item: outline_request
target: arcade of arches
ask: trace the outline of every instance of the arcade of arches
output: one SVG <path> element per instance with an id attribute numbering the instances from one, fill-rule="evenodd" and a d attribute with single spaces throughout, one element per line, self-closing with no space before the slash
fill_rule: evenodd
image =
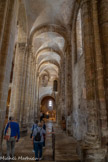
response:
<path id="1" fill-rule="evenodd" d="M 59 126 L 63 116 L 66 122 L 66 133 L 77 141 L 79 153 L 85 162 L 104 162 L 107 156 L 108 152 L 107 148 L 108 144 L 108 0 L 0 0 L 0 154 L 2 151 L 2 136 L 5 123 L 9 115 L 12 115 L 19 122 L 21 131 L 25 130 L 34 123 L 34 119 L 39 118 L 41 109 L 47 116 L 50 112 L 50 117 L 53 118 Z M 57 85 L 53 85 L 55 80 Z"/>

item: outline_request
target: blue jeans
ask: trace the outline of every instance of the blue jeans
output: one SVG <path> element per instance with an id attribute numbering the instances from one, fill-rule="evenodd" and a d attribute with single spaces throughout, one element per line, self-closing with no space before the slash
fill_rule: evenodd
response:
<path id="1" fill-rule="evenodd" d="M 7 157 L 11 156 L 10 155 L 11 153 L 13 158 L 14 157 L 15 145 L 16 142 L 15 137 L 10 137 L 9 141 L 7 141 Z"/>
<path id="2" fill-rule="evenodd" d="M 43 142 L 34 142 L 35 154 L 35 158 L 41 158 L 42 156 L 42 152 Z"/>

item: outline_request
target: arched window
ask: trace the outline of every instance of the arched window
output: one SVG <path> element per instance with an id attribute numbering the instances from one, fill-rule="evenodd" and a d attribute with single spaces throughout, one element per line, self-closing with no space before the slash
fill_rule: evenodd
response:
<path id="1" fill-rule="evenodd" d="M 57 80 L 54 80 L 53 85 L 53 91 L 56 91 L 57 92 L 58 85 Z"/>
<path id="2" fill-rule="evenodd" d="M 49 107 L 52 107 L 52 100 L 49 100 Z"/>
<path id="3" fill-rule="evenodd" d="M 50 100 L 48 102 L 48 108 L 50 111 L 53 110 L 53 102 L 54 101 Z"/>
<path id="4" fill-rule="evenodd" d="M 82 54 L 83 54 L 82 45 L 82 28 L 81 15 L 81 10 L 80 8 L 77 15 L 76 24 L 76 50 L 77 54 L 76 52 L 77 57 L 77 61 Z"/>

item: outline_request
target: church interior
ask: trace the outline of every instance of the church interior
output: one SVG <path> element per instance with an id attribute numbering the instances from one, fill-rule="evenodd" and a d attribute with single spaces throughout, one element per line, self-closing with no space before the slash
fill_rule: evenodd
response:
<path id="1" fill-rule="evenodd" d="M 0 0 L 0 155 L 1 157 L 5 149 L 4 144 L 3 134 L 5 126 L 8 121 L 9 116 L 13 116 L 20 125 L 21 139 L 16 146 L 16 153 L 21 154 L 20 149 L 28 153 L 32 150 L 32 147 L 28 136 L 30 128 L 34 122 L 34 120 L 40 118 L 40 112 L 44 114 L 44 119 L 47 125 L 48 129 L 54 129 L 55 135 L 55 162 L 108 162 L 108 0 Z M 51 144 L 52 135 L 46 139 L 49 144 L 46 148 L 45 152 L 46 162 L 51 160 L 50 154 L 52 149 Z M 25 140 L 25 144 L 23 139 L 28 140 L 27 146 L 23 146 L 20 144 L 27 145 Z"/>

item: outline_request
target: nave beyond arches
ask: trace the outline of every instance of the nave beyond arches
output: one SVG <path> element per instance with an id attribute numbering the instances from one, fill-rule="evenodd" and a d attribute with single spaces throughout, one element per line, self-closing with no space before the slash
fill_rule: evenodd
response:
<path id="1" fill-rule="evenodd" d="M 48 97 L 53 98 L 56 112 L 55 111 L 56 124 L 60 125 L 63 117 L 65 118 L 66 124 L 66 133 L 77 141 L 79 155 L 83 162 L 103 162 L 107 159 L 108 153 L 107 147 L 108 143 L 108 62 L 108 0 L 47 0 L 0 0 L 0 156 L 2 152 L 3 130 L 8 117 L 12 114 L 19 123 L 21 132 L 29 130 L 28 129 L 33 123 L 35 119 L 39 117 L 43 98 Z M 57 82 L 57 88 L 55 91 L 54 84 L 55 79 Z"/>

